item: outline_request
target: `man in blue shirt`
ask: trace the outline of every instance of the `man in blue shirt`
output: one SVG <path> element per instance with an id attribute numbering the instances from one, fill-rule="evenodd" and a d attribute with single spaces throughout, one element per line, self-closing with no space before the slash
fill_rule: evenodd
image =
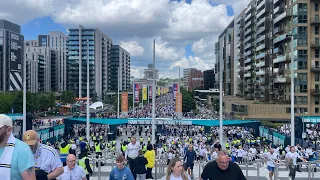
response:
<path id="1" fill-rule="evenodd" d="M 109 180 L 134 180 L 134 178 L 130 169 L 129 168 L 124 166 L 124 159 L 125 159 L 123 155 L 119 155 L 116 159 L 116 164 L 117 166 L 113 168 L 110 174 Z"/>
<path id="2" fill-rule="evenodd" d="M 5 115 L 0 114 L 0 164 L 3 164 L 0 167 L 1 180 L 32 180 L 36 179 L 35 172 L 35 163 L 33 154 L 29 146 L 23 142 L 13 137 L 12 130 L 13 132 L 12 122 L 11 118 Z"/>
<path id="3" fill-rule="evenodd" d="M 193 172 L 194 162 L 197 158 L 197 154 L 196 153 L 193 149 L 193 146 L 191 145 L 189 145 L 189 149 L 187 150 L 184 158 L 184 162 L 186 162 L 188 170 L 187 168 L 187 171 L 191 178 L 192 177 L 193 179 Z"/>

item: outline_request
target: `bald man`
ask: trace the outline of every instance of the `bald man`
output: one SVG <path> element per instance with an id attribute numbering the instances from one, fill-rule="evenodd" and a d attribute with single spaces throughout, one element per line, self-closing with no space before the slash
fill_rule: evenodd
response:
<path id="1" fill-rule="evenodd" d="M 59 175 L 58 180 L 87 180 L 85 171 L 84 170 L 81 166 L 76 165 L 76 158 L 73 154 L 69 154 L 66 158 L 66 160 L 67 166 L 64 166 L 64 172 L 60 177 Z"/>
<path id="2" fill-rule="evenodd" d="M 223 179 L 242 180 L 246 180 L 246 179 L 238 165 L 229 160 L 228 153 L 224 151 L 220 151 L 216 160 L 211 162 L 207 163 L 202 172 L 200 180 L 208 180 Z"/>

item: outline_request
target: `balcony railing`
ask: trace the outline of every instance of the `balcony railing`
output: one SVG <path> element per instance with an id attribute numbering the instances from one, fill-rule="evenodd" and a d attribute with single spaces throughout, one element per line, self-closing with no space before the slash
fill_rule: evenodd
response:
<path id="1" fill-rule="evenodd" d="M 265 71 L 263 70 L 258 70 L 260 71 L 256 72 L 256 75 L 264 75 L 265 73 Z"/>
<path id="2" fill-rule="evenodd" d="M 320 72 L 320 65 L 312 65 L 311 67 L 311 71 L 314 72 Z"/>
<path id="3" fill-rule="evenodd" d="M 256 51 L 259 51 L 265 48 L 265 44 L 263 44 L 259 46 L 256 48 Z"/>
<path id="4" fill-rule="evenodd" d="M 257 59 L 264 58 L 266 54 L 264 53 L 265 52 L 261 53 L 255 57 Z"/>
<path id="5" fill-rule="evenodd" d="M 263 61 L 258 63 L 257 62 L 256 67 L 261 67 L 265 66 L 265 62 Z"/>
<path id="6" fill-rule="evenodd" d="M 288 38 L 287 34 L 285 33 L 286 34 L 281 35 L 274 39 L 273 44 L 280 42 Z"/>
<path id="7" fill-rule="evenodd" d="M 265 8 L 259 12 L 256 16 L 256 18 L 258 18 L 266 12 L 266 9 Z"/>
<path id="8" fill-rule="evenodd" d="M 244 62 L 246 65 L 246 63 L 250 63 L 252 61 L 250 57 L 248 60 L 247 58 Z"/>
<path id="9" fill-rule="evenodd" d="M 283 56 L 278 56 L 276 57 L 278 58 L 274 59 L 273 60 L 274 65 L 276 63 L 284 62 L 290 60 L 290 57 L 287 55 L 281 55 Z"/>
<path id="10" fill-rule="evenodd" d="M 286 77 L 278 77 L 274 79 L 274 83 L 290 83 L 290 81 L 291 83 L 290 78 Z"/>
<path id="11" fill-rule="evenodd" d="M 311 24 L 316 24 L 314 25 L 319 24 L 320 24 L 320 19 L 318 18 L 311 18 L 310 21 Z"/>
<path id="12" fill-rule="evenodd" d="M 256 26 L 258 27 L 259 26 L 266 21 L 266 18 L 264 17 L 262 18 L 257 22 Z"/>
<path id="13" fill-rule="evenodd" d="M 246 71 L 252 68 L 251 64 L 250 66 L 248 66 L 244 67 L 245 72 Z"/>
<path id="14" fill-rule="evenodd" d="M 256 38 L 256 43 L 258 43 L 265 39 L 265 35 L 260 36 L 257 40 Z"/>
<path id="15" fill-rule="evenodd" d="M 320 48 L 320 42 L 318 41 L 312 41 L 311 43 L 311 47 L 316 48 Z"/>
<path id="16" fill-rule="evenodd" d="M 278 22 L 284 18 L 286 17 L 286 11 L 284 12 L 276 18 L 274 20 L 274 24 Z"/>
<path id="17" fill-rule="evenodd" d="M 261 1 L 257 7 L 257 11 L 258 10 L 263 6 L 266 4 L 265 0 Z"/>
<path id="18" fill-rule="evenodd" d="M 320 95 L 320 89 L 311 89 L 310 94 L 313 95 Z"/>

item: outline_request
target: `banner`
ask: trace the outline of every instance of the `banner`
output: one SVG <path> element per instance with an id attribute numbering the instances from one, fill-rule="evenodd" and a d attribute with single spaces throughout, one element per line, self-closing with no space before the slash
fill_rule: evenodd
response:
<path id="1" fill-rule="evenodd" d="M 174 99 L 176 99 L 176 95 L 178 92 L 178 84 L 173 84 L 173 93 Z"/>
<path id="2" fill-rule="evenodd" d="M 139 100 L 139 93 L 140 85 L 139 84 L 135 84 L 134 87 L 134 101 L 137 103 L 141 102 Z"/>
<path id="3" fill-rule="evenodd" d="M 160 88 L 162 87 L 158 87 L 158 96 L 160 96 Z"/>
<path id="4" fill-rule="evenodd" d="M 149 94 L 148 92 L 149 96 L 149 99 L 152 99 L 152 86 L 150 85 L 148 86 L 148 90 Z"/>
<path id="5" fill-rule="evenodd" d="M 164 93 L 164 88 L 162 87 L 160 87 L 160 92 L 161 90 L 160 94 L 163 95 Z"/>
<path id="6" fill-rule="evenodd" d="M 176 112 L 182 112 L 182 93 L 176 93 Z"/>
<path id="7" fill-rule="evenodd" d="M 147 86 L 145 85 L 143 85 L 143 93 L 142 94 L 143 100 L 148 100 L 147 95 Z"/>
<path id="8" fill-rule="evenodd" d="M 122 92 L 121 95 L 121 112 L 128 112 L 128 92 Z"/>

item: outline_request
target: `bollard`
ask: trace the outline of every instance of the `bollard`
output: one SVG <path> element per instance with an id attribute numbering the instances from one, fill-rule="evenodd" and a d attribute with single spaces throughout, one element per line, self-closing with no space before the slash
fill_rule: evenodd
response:
<path id="1" fill-rule="evenodd" d="M 257 162 L 257 180 L 261 179 L 260 178 L 260 162 Z"/>
<path id="2" fill-rule="evenodd" d="M 314 179 L 314 171 L 316 168 L 316 164 L 314 164 L 312 171 L 312 179 Z"/>
<path id="3" fill-rule="evenodd" d="M 278 172 L 279 165 L 277 164 L 275 164 L 274 178 L 274 180 L 278 180 L 279 175 Z"/>
<path id="4" fill-rule="evenodd" d="M 155 180 L 157 180 L 157 167 L 158 161 L 156 161 L 155 164 L 155 178 L 154 176 Z"/>
<path id="5" fill-rule="evenodd" d="M 246 163 L 246 179 L 248 179 L 248 163 Z"/>
<path id="6" fill-rule="evenodd" d="M 312 168 L 310 163 L 307 164 L 308 170 L 308 180 L 311 180 L 311 172 Z"/>
<path id="7" fill-rule="evenodd" d="M 93 170 L 92 168 L 94 174 L 95 171 L 96 163 L 96 159 L 94 158 L 92 158 L 93 166 Z"/>
<path id="8" fill-rule="evenodd" d="M 98 161 L 98 180 L 101 180 L 101 158 L 99 158 Z"/>

